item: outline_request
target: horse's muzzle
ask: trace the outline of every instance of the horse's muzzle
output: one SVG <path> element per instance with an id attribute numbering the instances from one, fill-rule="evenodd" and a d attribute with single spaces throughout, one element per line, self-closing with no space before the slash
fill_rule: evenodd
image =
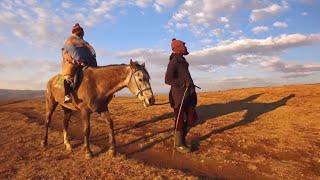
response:
<path id="1" fill-rule="evenodd" d="M 144 106 L 147 107 L 153 105 L 155 102 L 155 98 L 153 97 L 148 98 L 144 99 Z"/>
<path id="2" fill-rule="evenodd" d="M 150 105 L 153 105 L 155 103 L 155 99 L 156 98 L 152 97 L 148 99 Z"/>

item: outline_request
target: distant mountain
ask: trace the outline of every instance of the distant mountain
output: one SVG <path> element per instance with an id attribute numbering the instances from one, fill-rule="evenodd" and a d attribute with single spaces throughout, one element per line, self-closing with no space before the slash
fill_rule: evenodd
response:
<path id="1" fill-rule="evenodd" d="M 26 99 L 39 98 L 44 96 L 44 90 L 16 90 L 4 89 L 0 89 L 0 100 L 3 101 L 17 100 Z"/>

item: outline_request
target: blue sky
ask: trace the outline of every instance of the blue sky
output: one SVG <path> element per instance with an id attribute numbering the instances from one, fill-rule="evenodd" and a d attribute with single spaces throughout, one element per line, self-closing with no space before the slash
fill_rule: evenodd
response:
<path id="1" fill-rule="evenodd" d="M 13 1 L 1 0 L 0 8 L 0 88 L 13 89 L 45 89 L 45 85 L 50 76 L 60 72 L 61 50 L 64 41 L 70 34 L 71 26 L 78 21 L 85 31 L 85 39 L 96 48 L 98 64 L 102 65 L 118 63 L 127 63 L 131 58 L 145 62 L 152 77 L 152 86 L 156 93 L 168 91 L 168 87 L 164 83 L 164 75 L 170 53 L 170 41 L 174 37 L 185 41 L 191 53 L 186 57 L 190 64 L 190 71 L 196 83 L 206 91 L 245 87 L 319 82 L 320 66 L 320 1 L 314 0 L 191 0 L 184 1 L 174 0 L 113 0 L 101 1 L 97 0 L 81 1 L 57 1 L 17 0 Z"/>

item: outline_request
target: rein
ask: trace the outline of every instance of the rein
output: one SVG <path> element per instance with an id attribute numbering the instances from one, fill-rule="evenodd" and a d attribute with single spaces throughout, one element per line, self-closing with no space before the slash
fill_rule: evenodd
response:
<path id="1" fill-rule="evenodd" d="M 138 92 L 134 95 L 136 96 L 143 95 L 143 92 L 149 90 L 151 90 L 151 87 L 143 89 L 142 90 L 138 83 L 135 76 L 133 75 L 139 71 L 139 70 L 134 71 L 130 65 L 131 72 L 132 70 L 131 76 L 129 81 L 130 83 L 131 79 L 134 79 L 135 84 L 138 89 Z"/>

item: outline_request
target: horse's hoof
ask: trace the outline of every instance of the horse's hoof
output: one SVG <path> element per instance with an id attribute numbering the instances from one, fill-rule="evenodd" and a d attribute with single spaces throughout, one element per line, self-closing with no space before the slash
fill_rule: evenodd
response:
<path id="1" fill-rule="evenodd" d="M 108 151 L 108 155 L 112 157 L 115 157 L 116 155 L 116 151 L 113 149 L 109 149 Z"/>
<path id="2" fill-rule="evenodd" d="M 72 146 L 70 145 L 72 144 L 65 144 L 66 148 L 66 149 L 68 152 L 72 152 L 73 150 Z"/>
<path id="3" fill-rule="evenodd" d="M 86 159 L 91 159 L 93 156 L 92 152 L 86 152 L 86 156 L 85 154 Z"/>
<path id="4" fill-rule="evenodd" d="M 47 146 L 47 141 L 42 140 L 41 142 L 41 146 L 44 148 L 48 147 Z"/>

